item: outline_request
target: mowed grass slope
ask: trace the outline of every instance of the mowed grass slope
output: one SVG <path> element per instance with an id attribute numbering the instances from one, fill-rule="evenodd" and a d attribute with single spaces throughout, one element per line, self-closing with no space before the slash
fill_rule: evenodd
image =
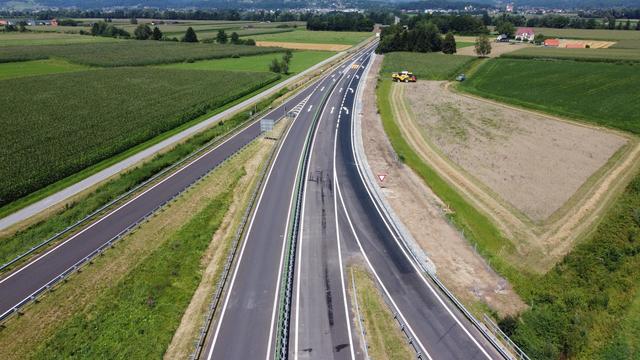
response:
<path id="1" fill-rule="evenodd" d="M 192 43 L 186 43 L 158 41 L 144 41 L 128 40 L 111 43 L 98 43 L 55 45 L 23 46 L 0 47 L 0 63 L 5 62 L 46 59 L 51 58 L 62 58 L 74 63 L 102 67 L 135 66 L 174 63 L 183 61 L 224 58 L 236 55 L 242 56 L 277 52 L 282 50 L 277 48 L 236 45 L 227 45 Z"/>
<path id="2" fill-rule="evenodd" d="M 182 63 L 163 65 L 164 68 L 211 70 L 246 71 L 258 72 L 269 71 L 269 65 L 274 58 L 280 60 L 284 53 L 269 54 L 249 56 L 238 58 L 231 58 L 207 60 L 190 63 Z M 300 72 L 334 55 L 334 52 L 322 51 L 294 51 L 289 70 L 293 74 Z"/>
<path id="3" fill-rule="evenodd" d="M 473 76 L 461 84 L 460 88 L 475 94 L 558 115 L 585 120 L 589 122 L 640 134 L 640 103 L 638 99 L 640 92 L 640 65 L 596 63 L 557 60 L 553 61 L 505 59 L 493 59 L 483 64 Z"/>
<path id="4" fill-rule="evenodd" d="M 0 142 L 4 145 L 0 149 L 0 204 L 5 204 L 130 148 L 256 90 L 279 78 L 273 73 L 249 73 L 141 68 L 121 68 L 39 76 L 35 82 L 16 79 L 2 80 L 2 86 L 13 90 L 0 97 L 0 108 L 4 110 L 0 115 Z"/>
<path id="5" fill-rule="evenodd" d="M 401 52 L 392 52 L 385 55 L 381 72 L 385 77 L 389 78 L 391 73 L 407 70 L 413 72 L 419 80 L 446 80 L 456 76 L 458 72 L 470 64 L 477 58 L 470 56 L 460 56 L 448 55 L 440 53 L 423 53 Z"/>

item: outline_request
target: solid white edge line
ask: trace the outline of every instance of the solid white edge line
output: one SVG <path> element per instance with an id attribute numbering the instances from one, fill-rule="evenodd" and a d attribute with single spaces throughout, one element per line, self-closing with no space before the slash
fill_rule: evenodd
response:
<path id="1" fill-rule="evenodd" d="M 279 146 L 275 157 L 270 167 L 266 178 L 267 181 L 261 190 L 256 207 L 256 209 L 253 213 L 246 233 L 243 240 L 243 244 L 239 253 L 237 262 L 234 267 L 234 270 L 230 284 L 216 328 L 207 358 L 209 360 L 212 358 L 213 353 L 226 310 L 234 286 L 238 268 L 242 262 L 244 250 L 245 250 L 248 238 L 251 232 L 258 208 L 260 207 L 265 190 L 266 192 L 267 184 L 271 179 L 270 177 L 285 142 L 293 126 L 293 121 L 287 130 L 283 140 Z M 294 121 L 297 120 L 297 115 Z"/>
<path id="2" fill-rule="evenodd" d="M 350 228 L 355 238 L 359 248 L 367 264 L 380 285 L 382 289 L 408 329 L 411 333 L 414 339 L 418 345 L 426 355 L 428 359 L 433 360 L 433 359 L 428 352 L 420 340 L 415 334 L 410 324 L 406 319 L 397 305 L 391 296 L 383 282 L 381 280 L 376 271 L 365 252 L 360 241 L 347 210 L 341 192 L 337 177 L 335 182 L 336 191 L 340 199 L 344 213 Z"/>
<path id="3" fill-rule="evenodd" d="M 380 216 L 383 220 L 385 225 L 401 250 L 419 276 L 429 289 L 435 296 L 448 313 L 463 330 L 465 333 L 474 343 L 488 359 L 492 359 L 483 346 L 480 345 L 458 318 L 445 303 L 437 292 L 428 281 L 415 263 L 414 259 L 407 253 L 404 247 L 400 242 L 395 233 L 391 228 L 386 217 L 382 213 L 379 207 L 380 206 L 375 200 L 365 181 L 360 167 L 362 166 L 356 155 L 355 144 L 353 140 L 354 134 L 353 129 L 351 133 L 352 139 L 352 151 L 357 165 L 356 166 L 358 173 L 371 200 Z M 352 115 L 352 130 L 355 125 Z"/>
<path id="4" fill-rule="evenodd" d="M 299 355 L 299 339 L 298 335 L 299 327 L 299 313 L 300 285 L 301 269 L 300 262 L 302 258 L 302 244 L 304 225 L 304 217 L 306 206 L 306 185 L 303 189 L 303 198 L 301 220 L 301 224 L 299 236 L 298 255 L 299 262 L 297 262 L 296 297 L 295 319 L 294 326 L 294 360 L 297 360 Z M 353 343 L 351 333 L 350 323 L 347 311 L 347 321 L 350 346 L 353 349 Z M 316 129 L 312 140 L 311 153 L 313 153 L 315 146 L 317 135 L 317 131 Z M 327 108 L 326 106 L 321 110 L 320 119 L 317 125 L 317 129 L 322 121 Z M 336 88 L 334 87 L 328 97 L 329 100 L 335 93 Z M 308 178 L 310 167 L 308 167 L 305 175 L 305 179 Z M 339 233 L 338 226 L 336 217 L 336 232 Z M 343 76 L 341 73 L 337 80 L 340 81 Z M 353 350 L 352 351 L 352 360 L 354 357 Z M 343 285 L 343 294 L 345 289 Z M 341 270 L 341 277 L 342 275 L 342 268 Z M 335 162 L 334 164 L 334 170 L 335 168 Z M 340 249 L 339 251 L 339 257 L 340 255 Z M 356 61 L 355 59 L 352 64 Z"/>

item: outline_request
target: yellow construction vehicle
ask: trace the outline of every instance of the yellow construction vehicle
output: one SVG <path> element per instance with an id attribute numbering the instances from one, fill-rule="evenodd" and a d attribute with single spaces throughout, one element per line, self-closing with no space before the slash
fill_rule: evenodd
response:
<path id="1" fill-rule="evenodd" d="M 413 73 L 407 71 L 403 71 L 399 73 L 393 73 L 392 76 L 392 80 L 395 82 L 416 82 L 417 78 L 416 77 Z"/>

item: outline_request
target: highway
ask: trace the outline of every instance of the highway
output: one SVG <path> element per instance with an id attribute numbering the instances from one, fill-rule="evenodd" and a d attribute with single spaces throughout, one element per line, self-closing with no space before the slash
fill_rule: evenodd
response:
<path id="1" fill-rule="evenodd" d="M 351 61 L 347 61 L 347 65 L 341 66 L 329 73 L 314 86 L 314 90 L 284 136 L 257 202 L 255 210 L 250 220 L 217 321 L 213 323 L 208 340 L 203 353 L 205 359 L 272 359 L 276 350 L 278 310 L 280 298 L 280 287 L 285 255 L 285 247 L 291 218 L 295 192 L 296 178 L 300 171 L 304 146 L 309 134 L 315 130 L 312 126 L 314 117 L 322 110 L 325 97 L 347 76 L 351 76 L 350 67 Z"/>

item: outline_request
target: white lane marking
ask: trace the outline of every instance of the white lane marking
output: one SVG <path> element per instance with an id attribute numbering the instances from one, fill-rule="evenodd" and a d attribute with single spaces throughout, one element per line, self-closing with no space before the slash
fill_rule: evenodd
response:
<path id="1" fill-rule="evenodd" d="M 411 326 L 407 321 L 405 317 L 400 310 L 384 284 L 381 280 L 372 264 L 364 251 L 347 210 L 342 196 L 337 177 L 335 179 L 335 184 L 336 192 L 340 199 L 343 210 L 350 228 L 355 238 L 359 248 L 366 262 L 386 295 L 396 310 L 416 342 L 428 359 L 433 360 L 429 353 L 415 333 Z"/>
<path id="2" fill-rule="evenodd" d="M 228 294 L 227 294 L 218 322 L 207 358 L 209 360 L 211 360 L 217 340 L 224 318 L 228 304 L 235 282 L 239 267 L 243 259 L 243 254 L 246 248 L 248 238 L 251 232 L 254 221 L 258 212 L 259 211 L 254 211 L 250 221 L 247 233 L 244 238 L 242 247 L 239 254 L 238 261 L 232 276 Z M 271 166 L 267 175 L 268 183 L 271 179 L 271 174 L 279 157 L 280 153 L 293 126 L 292 123 L 287 130 L 283 141 L 278 148 L 275 159 Z M 260 207 L 267 185 L 265 184 L 260 193 L 257 204 L 256 209 Z"/>
<path id="3" fill-rule="evenodd" d="M 294 360 L 298 360 L 299 348 L 299 333 L 300 291 L 301 267 L 303 236 L 304 232 L 304 217 L 306 206 L 306 185 L 303 190 L 302 217 L 299 239 L 297 268 L 296 289 L 296 296 L 295 300 L 296 304 L 295 310 L 294 335 Z M 352 335 L 351 334 L 351 323 L 349 319 L 349 311 L 346 312 L 350 346 L 352 355 L 352 359 L 354 359 Z M 312 153 L 315 149 L 315 143 L 318 132 L 316 131 L 313 138 L 311 148 Z M 322 121 L 326 107 L 324 107 L 320 115 L 320 119 L 316 129 L 319 127 Z M 336 92 L 334 87 L 329 95 L 329 99 Z M 343 296 L 346 303 L 346 294 L 343 282 Z M 307 171 L 305 177 L 306 180 L 309 175 L 310 167 L 307 167 Z M 334 151 L 334 177 L 335 179 L 335 149 Z M 337 218 L 336 219 L 336 232 L 339 233 Z M 342 271 L 342 264 L 341 267 L 341 277 L 344 278 Z M 330 113 L 333 114 L 334 108 L 333 106 Z M 338 78 L 342 78 L 341 74 Z M 334 202 L 337 201 L 334 197 Z M 341 256 L 340 251 L 338 256 Z"/>
<path id="4" fill-rule="evenodd" d="M 347 78 L 351 77 L 349 76 L 351 75 L 347 75 Z"/>
<path id="5" fill-rule="evenodd" d="M 397 244 L 416 272 L 432 293 L 438 300 L 441 305 L 445 308 L 447 312 L 481 351 L 487 359 L 492 359 L 486 351 L 469 332 L 468 330 L 453 313 L 449 307 L 445 303 L 437 292 L 427 280 L 424 276 L 422 272 L 418 267 L 413 258 L 408 254 L 388 222 L 387 218 L 383 215 L 378 203 L 374 199 L 369 188 L 365 185 L 364 187 L 368 194 L 378 213 L 382 219 L 385 225 Z M 366 184 L 361 169 L 361 165 L 355 155 L 355 143 L 353 140 L 355 123 L 352 118 L 352 129 L 351 133 L 352 141 L 352 151 L 357 165 L 356 168 L 358 171 L 359 176 L 364 185 Z"/>
<path id="6" fill-rule="evenodd" d="M 323 92 L 325 88 L 324 85 L 320 90 L 320 92 Z"/>
<path id="7" fill-rule="evenodd" d="M 343 106 L 342 109 L 347 115 L 349 114 L 349 110 L 348 109 L 346 106 Z"/>
<path id="8" fill-rule="evenodd" d="M 339 93 L 341 93 L 343 89 L 342 86 L 339 90 Z"/>
<path id="9" fill-rule="evenodd" d="M 311 104 L 308 108 L 307 112 L 310 112 L 313 107 L 313 104 Z"/>
<path id="10" fill-rule="evenodd" d="M 349 88 L 349 91 L 352 93 L 354 93 L 354 89 L 353 88 Z"/>

